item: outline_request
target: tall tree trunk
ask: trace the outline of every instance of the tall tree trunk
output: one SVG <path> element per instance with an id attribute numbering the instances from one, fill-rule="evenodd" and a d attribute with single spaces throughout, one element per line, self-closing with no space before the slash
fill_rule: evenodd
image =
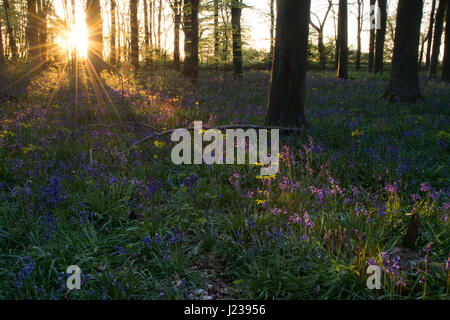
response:
<path id="1" fill-rule="evenodd" d="M 131 38 L 131 62 L 135 69 L 135 72 L 139 67 L 139 53 L 138 30 L 138 20 L 137 16 L 138 0 L 130 0 L 130 16 Z"/>
<path id="2" fill-rule="evenodd" d="M 8 37 L 10 50 L 12 59 L 13 61 L 17 60 L 18 56 L 18 50 L 17 45 L 15 40 L 14 31 L 11 25 L 9 17 L 9 11 L 10 7 L 9 0 L 4 0 L 5 19 Z"/>
<path id="3" fill-rule="evenodd" d="M 149 56 L 149 49 L 150 37 L 149 28 L 148 9 L 148 0 L 143 0 L 144 10 L 144 53 L 145 67 L 149 66 L 149 60 L 148 62 Z"/>
<path id="4" fill-rule="evenodd" d="M 270 44 L 269 69 L 271 70 L 273 62 L 274 52 L 275 32 L 275 0 L 270 0 Z"/>
<path id="5" fill-rule="evenodd" d="M 111 24 L 110 45 L 110 51 L 111 49 L 110 56 L 110 63 L 112 67 L 116 65 L 116 4 L 115 0 L 111 0 L 110 2 L 111 18 Z M 146 0 L 144 0 L 145 3 Z"/>
<path id="6" fill-rule="evenodd" d="M 372 19 L 375 19 L 377 10 L 372 8 L 375 8 L 376 2 L 376 0 L 370 0 L 371 12 L 370 30 L 369 45 L 368 67 L 369 72 L 374 72 L 375 43 L 375 37 L 376 23 L 377 22 Z"/>
<path id="7" fill-rule="evenodd" d="M 154 21 L 153 17 L 154 7 L 154 0 L 149 0 L 149 47 L 148 60 L 146 61 L 147 67 L 152 68 L 153 62 L 153 50 L 154 46 L 153 37 L 153 33 L 154 27 L 153 29 Z"/>
<path id="8" fill-rule="evenodd" d="M 194 80 L 198 79 L 199 75 L 199 59 L 198 55 L 199 35 L 199 22 L 198 18 L 199 10 L 199 0 L 185 0 L 184 5 L 184 17 L 185 39 L 185 67 L 184 74 Z"/>
<path id="9" fill-rule="evenodd" d="M 180 70 L 180 38 L 181 16 L 181 0 L 174 0 L 173 4 L 174 6 L 173 10 L 174 12 L 174 67 L 176 71 Z"/>
<path id="10" fill-rule="evenodd" d="M 101 14 L 100 0 L 87 0 L 86 7 L 86 21 L 88 32 L 88 57 L 89 67 L 94 71 L 98 73 L 106 66 L 103 60 L 103 22 Z"/>
<path id="11" fill-rule="evenodd" d="M 446 17 L 445 41 L 444 46 L 444 53 L 443 64 L 442 79 L 443 81 L 450 82 L 450 1 L 447 0 Z"/>
<path id="12" fill-rule="evenodd" d="M 432 7 L 430 15 L 430 19 L 428 31 L 427 36 L 427 42 L 426 61 L 426 70 L 430 69 L 429 68 L 431 55 L 431 51 L 433 38 L 433 30 L 435 19 L 436 0 L 432 0 Z"/>
<path id="13" fill-rule="evenodd" d="M 380 20 L 381 28 L 377 30 L 376 35 L 375 59 L 374 72 L 377 73 L 383 73 L 383 64 L 385 37 L 386 33 L 387 15 L 387 0 L 378 0 L 379 7 L 381 16 L 380 15 Z"/>
<path id="14" fill-rule="evenodd" d="M 310 16 L 310 9 L 311 1 L 307 0 L 301 1 L 277 0 L 277 23 L 275 42 L 274 60 L 269 91 L 268 108 L 266 122 L 270 125 L 297 126 L 303 125 L 306 122 L 305 117 L 304 109 L 306 89 L 306 76 L 308 61 L 308 43 Z"/>
<path id="15" fill-rule="evenodd" d="M 36 67 L 39 63 L 39 45 L 38 30 L 38 26 L 37 7 L 36 0 L 27 0 L 27 14 L 28 26 L 27 31 L 28 37 L 28 55 L 31 66 Z"/>
<path id="16" fill-rule="evenodd" d="M 214 0 L 214 9 L 213 7 L 214 13 L 214 64 L 215 72 L 216 76 L 218 74 L 219 64 L 219 56 L 220 42 L 219 35 L 220 37 L 219 28 L 219 0 Z"/>
<path id="17" fill-rule="evenodd" d="M 392 65 L 391 69 L 389 85 L 383 96 L 389 100 L 410 101 L 415 101 L 423 99 L 420 88 L 418 70 L 418 51 L 423 4 L 423 0 L 399 0 L 397 12 L 397 18 Z"/>
<path id="18" fill-rule="evenodd" d="M 358 0 L 357 3 L 358 7 L 357 20 L 358 25 L 357 28 L 357 42 L 356 63 L 356 70 L 358 71 L 360 70 L 361 62 L 361 36 L 363 20 L 363 4 L 362 0 Z"/>
<path id="19" fill-rule="evenodd" d="M 0 21 L 0 98 L 4 98 L 7 97 L 9 92 L 8 87 L 7 68 L 5 58 L 1 28 L 1 19 Z"/>
<path id="20" fill-rule="evenodd" d="M 441 48 L 441 43 L 443 28 L 443 23 L 447 0 L 440 0 L 439 3 L 436 16 L 435 27 L 433 38 L 433 44 L 432 51 L 429 68 L 428 73 L 428 78 L 436 78 L 437 74 L 437 70 L 438 62 L 439 57 Z"/>
<path id="21" fill-rule="evenodd" d="M 158 42 L 157 41 L 158 52 L 162 51 L 161 50 L 161 30 L 162 12 L 162 0 L 159 0 L 158 17 L 158 31 L 157 35 L 158 35 L 157 40 Z"/>
<path id="22" fill-rule="evenodd" d="M 40 55 L 42 66 L 44 68 L 48 65 L 47 48 L 47 39 L 48 27 L 47 23 L 48 7 L 49 5 L 47 1 L 43 0 L 38 0 L 38 19 L 39 39 Z"/>
<path id="23" fill-rule="evenodd" d="M 340 79 L 348 79 L 348 23 L 347 4 L 347 0 L 339 0 L 339 18 L 338 22 L 339 38 L 339 55 L 338 72 L 337 77 Z"/>
<path id="24" fill-rule="evenodd" d="M 236 78 L 241 78 L 243 75 L 242 43 L 241 24 L 242 4 L 242 0 L 232 0 L 231 14 L 232 16 L 232 27 L 233 33 L 232 31 L 233 45 L 233 76 Z"/>

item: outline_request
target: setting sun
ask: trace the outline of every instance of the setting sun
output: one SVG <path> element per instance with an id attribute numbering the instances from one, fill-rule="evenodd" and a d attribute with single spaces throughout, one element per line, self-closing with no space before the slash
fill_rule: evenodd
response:
<path id="1" fill-rule="evenodd" d="M 86 58 L 87 54 L 87 31 L 86 24 L 84 23 L 77 23 L 74 29 L 68 35 L 67 40 L 67 44 L 69 48 L 75 48 L 77 52 L 78 56 L 85 58 Z"/>

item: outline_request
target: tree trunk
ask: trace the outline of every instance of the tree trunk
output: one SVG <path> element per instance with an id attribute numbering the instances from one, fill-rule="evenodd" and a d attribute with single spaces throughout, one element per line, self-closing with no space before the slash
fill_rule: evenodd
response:
<path id="1" fill-rule="evenodd" d="M 339 45 L 339 53 L 338 68 L 338 72 L 337 77 L 340 79 L 348 79 L 348 23 L 347 4 L 347 0 L 339 0 L 339 18 L 338 23 Z"/>
<path id="2" fill-rule="evenodd" d="M 362 0 L 358 0 L 357 3 L 358 7 L 357 22 L 358 23 L 357 30 L 357 43 L 356 62 L 356 70 L 358 71 L 360 70 L 361 62 L 361 38 L 362 26 L 363 20 L 362 22 L 363 16 L 363 4 Z"/>
<path id="3" fill-rule="evenodd" d="M 139 66 L 139 53 L 138 30 L 138 20 L 137 16 L 138 0 L 130 0 L 130 17 L 131 39 L 131 63 L 134 67 L 136 72 L 138 70 Z"/>
<path id="4" fill-rule="evenodd" d="M 242 4 L 242 0 L 232 0 L 232 6 L 231 10 L 232 20 L 232 30 L 233 30 L 232 34 L 233 42 L 233 74 L 234 78 L 239 78 L 243 77 L 243 72 L 242 49 L 242 45 L 241 24 Z"/>
<path id="5" fill-rule="evenodd" d="M 11 52 L 11 56 L 13 61 L 17 60 L 18 56 L 18 51 L 16 43 L 13 29 L 10 23 L 9 16 L 9 11 L 10 7 L 9 0 L 4 0 L 5 19 L 9 43 L 10 50 Z"/>
<path id="6" fill-rule="evenodd" d="M 214 0 L 214 67 L 216 76 L 218 74 L 219 64 L 219 56 L 220 42 L 219 35 L 220 37 L 219 28 L 219 0 Z"/>
<path id="7" fill-rule="evenodd" d="M 433 44 L 432 51 L 429 68 L 428 73 L 428 78 L 436 78 L 437 72 L 438 61 L 441 48 L 441 43 L 443 28 L 443 23 L 446 5 L 447 0 L 440 0 L 439 3 L 436 16 L 435 27 L 433 38 Z"/>
<path id="8" fill-rule="evenodd" d="M 431 52 L 433 36 L 433 30 L 435 18 L 436 0 L 432 0 L 432 7 L 430 15 L 430 20 L 429 27 L 427 35 L 427 42 L 426 61 L 426 70 L 429 70 L 430 59 L 431 57 Z"/>
<path id="9" fill-rule="evenodd" d="M 306 76 L 308 61 L 308 43 L 311 0 L 300 1 L 278 0 L 277 5 L 276 33 L 275 42 L 274 60 L 269 91 L 268 109 L 266 118 L 266 122 L 270 125 L 299 126 L 305 123 L 305 116 L 304 109 L 306 89 Z"/>
<path id="10" fill-rule="evenodd" d="M 0 98 L 3 98 L 8 97 L 8 87 L 7 68 L 5 58 L 1 28 L 1 20 L 0 23 Z"/>
<path id="11" fill-rule="evenodd" d="M 418 70 L 418 51 L 423 4 L 423 0 L 399 0 L 397 12 L 397 25 L 395 33 L 395 39 L 393 57 L 389 85 L 383 96 L 389 100 L 408 101 L 415 101 L 423 99 L 420 88 Z"/>
<path id="12" fill-rule="evenodd" d="M 275 29 L 275 0 L 270 0 L 270 22 L 271 20 L 270 27 L 270 47 L 269 66 L 269 70 L 271 70 L 273 62 L 274 53 Z"/>
<path id="13" fill-rule="evenodd" d="M 374 65 L 375 47 L 375 32 L 376 28 L 375 27 L 376 23 L 372 20 L 374 18 L 377 11 L 376 8 L 374 11 L 372 10 L 376 4 L 376 0 L 370 0 L 370 4 L 371 8 L 370 10 L 372 15 L 371 14 L 370 29 L 369 46 L 368 67 L 368 71 L 373 73 L 374 69 Z"/>
<path id="14" fill-rule="evenodd" d="M 174 15 L 174 67 L 176 71 L 180 70 L 180 37 L 181 15 L 181 0 L 174 0 L 174 9 L 173 7 Z"/>
<path id="15" fill-rule="evenodd" d="M 48 65 L 47 48 L 47 39 L 48 27 L 47 23 L 48 7 L 49 3 L 43 0 L 37 2 L 39 3 L 38 10 L 38 15 L 39 19 L 38 20 L 39 36 L 40 56 L 43 69 Z"/>
<path id="16" fill-rule="evenodd" d="M 185 42 L 185 65 L 184 74 L 194 80 L 198 79 L 199 75 L 199 59 L 198 55 L 199 35 L 199 22 L 198 18 L 199 10 L 199 0 L 185 0 L 184 7 L 184 12 Z"/>
<path id="17" fill-rule="evenodd" d="M 327 62 L 325 48 L 323 38 L 324 37 L 323 33 L 323 29 L 320 29 L 318 33 L 318 41 L 319 59 L 319 70 L 322 71 L 325 69 L 326 65 L 326 60 Z"/>
<path id="18" fill-rule="evenodd" d="M 446 17 L 445 41 L 444 48 L 443 69 L 442 76 L 442 80 L 448 82 L 450 82 L 450 1 L 447 0 Z"/>
<path id="19" fill-rule="evenodd" d="M 87 0 L 86 7 L 86 21 L 88 32 L 88 57 L 89 67 L 93 69 L 98 74 L 105 66 L 103 59 L 103 22 L 101 14 L 100 0 Z"/>
<path id="20" fill-rule="evenodd" d="M 148 59 L 146 62 L 147 67 L 152 68 L 153 62 L 153 48 L 154 46 L 153 37 L 154 27 L 153 29 L 154 22 L 153 15 L 154 9 L 154 5 L 153 0 L 149 0 L 149 48 Z"/>
<path id="21" fill-rule="evenodd" d="M 39 63 L 39 45 L 38 28 L 38 24 L 37 7 L 36 0 L 27 0 L 27 14 L 28 26 L 27 31 L 28 37 L 28 56 L 30 64 L 34 69 Z"/>
<path id="22" fill-rule="evenodd" d="M 115 0 L 111 0 L 110 4 L 111 16 L 111 21 L 110 50 L 111 50 L 110 55 L 110 63 L 112 67 L 114 67 L 116 63 L 116 4 Z M 145 3 L 146 0 L 144 0 Z"/>
<path id="23" fill-rule="evenodd" d="M 159 1 L 158 16 L 158 31 L 157 44 L 158 52 L 160 52 L 161 46 L 161 30 L 162 12 L 162 0 Z"/>
<path id="24" fill-rule="evenodd" d="M 376 35 L 375 59 L 374 72 L 377 73 L 383 73 L 383 67 L 384 47 L 386 31 L 387 17 L 387 0 L 378 0 L 381 16 L 380 15 L 381 28 L 377 30 Z"/>

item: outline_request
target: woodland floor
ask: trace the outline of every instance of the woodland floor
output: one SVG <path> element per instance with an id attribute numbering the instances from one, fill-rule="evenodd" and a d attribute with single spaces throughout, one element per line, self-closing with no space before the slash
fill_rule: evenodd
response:
<path id="1" fill-rule="evenodd" d="M 448 299 L 450 242 L 449 213 L 449 195 L 450 89 L 448 84 L 421 79 L 425 101 L 417 104 L 389 103 L 380 99 L 388 78 L 352 72 L 352 81 L 338 81 L 331 72 L 308 74 L 306 111 L 308 127 L 295 135 L 282 135 L 281 172 L 274 177 L 261 179 L 257 165 L 212 166 L 202 165 L 174 166 L 170 157 L 172 145 L 168 136 L 133 145 L 150 133 L 149 129 L 128 123 L 144 123 L 160 130 L 190 126 L 195 119 L 211 127 L 227 124 L 263 124 L 269 81 L 269 73 L 247 73 L 241 81 L 215 79 L 205 74 L 196 85 L 168 71 L 162 75 L 139 74 L 136 81 L 132 76 L 106 73 L 93 85 L 81 71 L 76 92 L 68 72 L 52 69 L 30 79 L 14 98 L 0 103 L 0 298 L 53 299 L 385 299 Z M 412 213 L 418 213 L 421 227 L 416 252 L 409 258 L 396 252 Z M 384 267 L 382 290 L 367 290 L 365 269 L 372 262 Z M 81 290 L 67 291 L 65 270 L 70 265 L 78 265 L 83 273 Z M 122 123 L 116 126 L 99 126 Z"/>

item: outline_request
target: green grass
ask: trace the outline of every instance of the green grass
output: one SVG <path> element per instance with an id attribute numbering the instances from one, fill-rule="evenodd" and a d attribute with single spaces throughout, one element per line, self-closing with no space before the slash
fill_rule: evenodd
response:
<path id="1" fill-rule="evenodd" d="M 137 81 L 124 74 L 124 105 L 120 77 L 104 74 L 104 80 L 113 105 L 80 99 L 78 107 L 64 97 L 72 95 L 67 81 L 58 86 L 58 72 L 52 70 L 34 80 L 19 101 L 5 101 L 0 110 L 0 299 L 198 299 L 207 294 L 220 299 L 422 299 L 438 299 L 448 299 L 448 272 L 445 268 L 450 251 L 448 218 L 448 129 L 450 96 L 448 84 L 422 80 L 426 101 L 418 104 L 388 103 L 380 99 L 388 77 L 351 72 L 352 81 L 337 81 L 331 73 L 309 74 L 307 108 L 308 127 L 297 135 L 282 135 L 285 158 L 281 162 L 281 172 L 272 179 L 258 179 L 259 166 L 174 166 L 170 159 L 171 143 L 161 138 L 163 145 L 146 142 L 120 158 L 113 156 L 144 136 L 147 131 L 126 125 L 108 128 L 90 128 L 73 135 L 67 133 L 90 124 L 107 124 L 125 121 L 145 122 L 161 129 L 187 127 L 196 119 L 212 126 L 231 123 L 263 123 L 269 73 L 248 73 L 243 81 L 201 79 L 196 86 L 171 74 L 166 77 L 141 74 Z M 383 290 L 367 290 L 365 272 L 369 258 L 383 267 L 382 253 L 398 247 L 412 212 L 419 212 L 421 231 L 416 250 L 422 258 L 427 254 L 423 250 L 431 241 L 433 245 L 428 255 L 428 273 L 420 266 L 418 273 L 399 272 L 397 278 L 383 274 Z M 77 264 L 83 271 L 82 289 L 68 292 L 65 287 L 66 267 Z M 432 186 L 429 192 L 420 191 L 424 182 Z M 395 284 L 401 278 L 409 290 Z M 54 91 L 56 95 L 52 103 L 47 102 Z M 411 199 L 411 193 L 420 196 L 418 200 Z M 392 258 L 384 263 L 392 268 Z"/>

